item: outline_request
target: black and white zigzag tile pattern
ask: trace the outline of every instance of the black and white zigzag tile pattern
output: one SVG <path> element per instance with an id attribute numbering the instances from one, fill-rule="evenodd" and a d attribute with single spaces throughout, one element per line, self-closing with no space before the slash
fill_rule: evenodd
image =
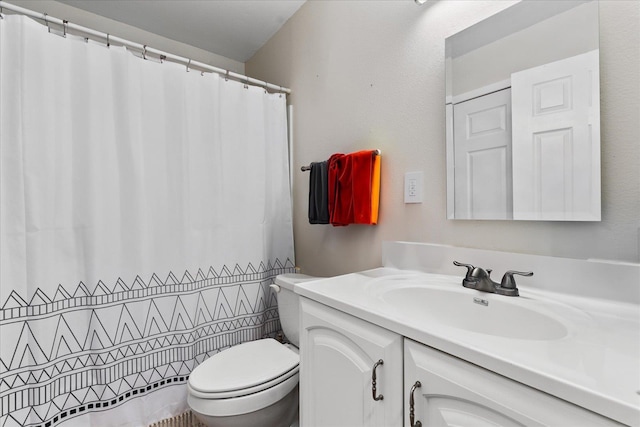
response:
<path id="1" fill-rule="evenodd" d="M 39 288 L 28 302 L 15 292 L 11 293 L 0 309 L 0 326 L 2 354 L 0 361 L 0 427 L 29 426 L 52 426 L 89 411 L 102 411 L 163 387 L 186 382 L 192 369 L 209 356 L 229 346 L 275 334 L 280 328 L 275 296 L 268 287 L 276 275 L 294 271 L 294 265 L 288 260 L 254 266 L 202 270 L 193 275 L 186 271 L 180 279 L 171 272 L 164 281 L 155 275 L 145 282 L 139 277 L 129 284 L 119 280 L 112 287 L 100 282 L 91 289 L 82 282 L 72 291 L 59 286 L 54 295 L 46 295 Z"/>

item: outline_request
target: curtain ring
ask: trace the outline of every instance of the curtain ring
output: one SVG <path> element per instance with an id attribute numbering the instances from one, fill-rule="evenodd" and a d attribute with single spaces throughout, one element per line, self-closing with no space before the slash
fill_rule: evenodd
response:
<path id="1" fill-rule="evenodd" d="M 160 55 L 160 63 L 164 63 L 162 62 L 165 61 L 167 59 L 166 55 Z"/>
<path id="2" fill-rule="evenodd" d="M 65 37 L 66 39 L 67 27 L 68 21 L 67 20 L 63 20 L 63 37 Z"/>
<path id="3" fill-rule="evenodd" d="M 50 28 L 47 16 L 48 16 L 47 13 L 44 13 L 43 16 L 43 18 L 48 29 L 49 34 L 50 32 Z"/>
<path id="4" fill-rule="evenodd" d="M 146 57 L 146 55 L 147 45 L 143 45 L 142 55 L 144 60 L 148 59 Z"/>
<path id="5" fill-rule="evenodd" d="M 225 81 L 228 81 L 229 79 L 229 72 L 231 71 L 227 70 L 226 69 L 225 77 Z"/>
<path id="6" fill-rule="evenodd" d="M 189 59 L 187 64 L 186 67 L 186 71 L 188 72 L 190 71 L 189 68 L 192 60 L 190 59 Z"/>
<path id="7" fill-rule="evenodd" d="M 106 35 L 106 45 L 109 49 L 110 45 L 110 35 L 108 32 Z"/>

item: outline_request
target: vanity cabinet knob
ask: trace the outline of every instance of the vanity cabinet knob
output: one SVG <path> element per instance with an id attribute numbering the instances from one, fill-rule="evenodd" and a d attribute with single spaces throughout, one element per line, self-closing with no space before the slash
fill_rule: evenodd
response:
<path id="1" fill-rule="evenodd" d="M 410 391 L 409 406 L 409 411 L 410 427 L 422 427 L 420 420 L 414 422 L 415 418 L 415 408 L 414 393 L 416 389 L 421 387 L 420 381 L 416 381 L 412 387 Z"/>
<path id="2" fill-rule="evenodd" d="M 381 359 L 374 364 L 372 372 L 372 396 L 374 401 L 378 401 L 383 400 L 384 396 L 381 394 L 377 396 L 376 395 L 377 390 L 376 388 L 377 382 L 376 371 L 377 367 L 384 364 L 383 360 Z"/>

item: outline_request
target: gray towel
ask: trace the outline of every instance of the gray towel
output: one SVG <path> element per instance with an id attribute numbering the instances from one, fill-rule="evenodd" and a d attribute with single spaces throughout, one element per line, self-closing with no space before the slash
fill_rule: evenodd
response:
<path id="1" fill-rule="evenodd" d="M 328 193 L 328 160 L 321 162 L 311 162 L 310 167 L 309 194 L 309 201 L 308 216 L 310 224 L 329 224 Z"/>

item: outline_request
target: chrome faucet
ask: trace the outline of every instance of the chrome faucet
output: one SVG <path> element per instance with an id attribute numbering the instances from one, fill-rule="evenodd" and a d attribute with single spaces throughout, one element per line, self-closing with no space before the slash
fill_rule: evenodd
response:
<path id="1" fill-rule="evenodd" d="M 470 264 L 466 264 L 453 261 L 454 265 L 468 268 L 465 278 L 461 281 L 464 287 L 486 292 L 495 293 L 508 296 L 520 296 L 513 275 L 532 276 L 534 272 L 522 272 L 510 270 L 505 273 L 500 283 L 494 282 L 490 277 L 491 269 L 486 270 L 480 267 L 475 267 Z"/>

